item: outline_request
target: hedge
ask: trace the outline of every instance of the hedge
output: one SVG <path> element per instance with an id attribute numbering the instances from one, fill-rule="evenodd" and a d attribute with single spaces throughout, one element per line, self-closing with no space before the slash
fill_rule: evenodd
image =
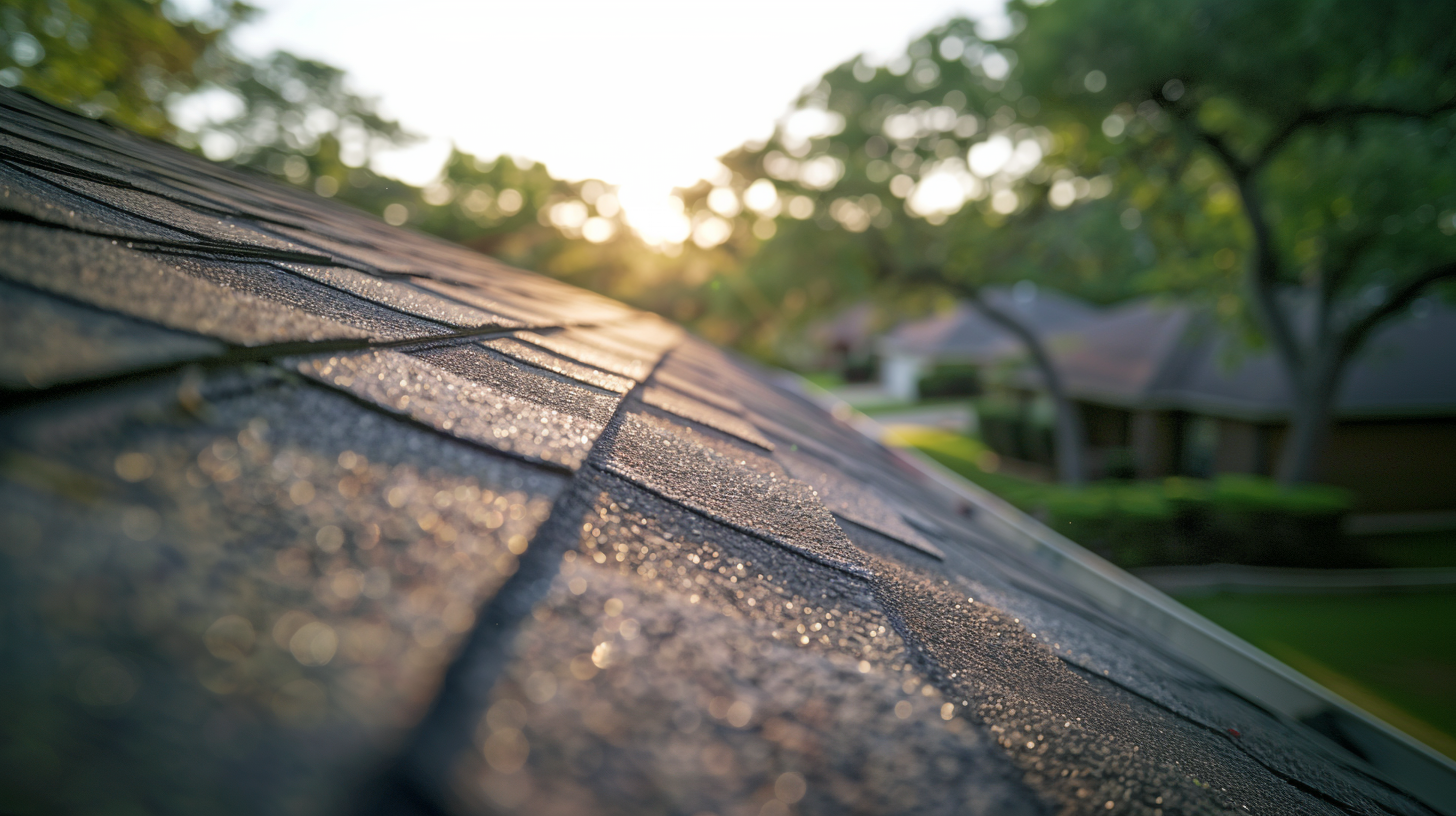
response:
<path id="1" fill-rule="evenodd" d="M 917 385 L 918 395 L 922 399 L 977 396 L 981 391 L 980 375 L 978 366 L 967 364 L 941 364 L 936 366 L 927 374 L 919 379 Z"/>
<path id="2" fill-rule="evenodd" d="M 995 456 L 977 440 L 931 428 L 899 428 L 891 430 L 889 443 L 919 449 L 937 461 L 1037 517 L 1062 534 L 1125 567 L 1183 564 L 1234 563 L 1257 565 L 1323 567 L 1360 565 L 1360 558 L 1341 533 L 1342 522 L 1351 505 L 1351 495 L 1337 488 L 1319 485 L 1284 488 L 1262 477 L 1227 474 L 1208 480 L 1173 478 L 1157 481 L 1103 481 L 1076 488 L 1024 480 L 995 472 Z"/>

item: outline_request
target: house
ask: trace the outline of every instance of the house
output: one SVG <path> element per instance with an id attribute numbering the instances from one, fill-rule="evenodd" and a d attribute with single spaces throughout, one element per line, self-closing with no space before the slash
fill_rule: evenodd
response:
<path id="1" fill-rule="evenodd" d="M 1022 344 L 1005 329 L 991 321 L 969 304 L 959 304 L 949 314 L 904 324 L 882 338 L 877 345 L 883 390 L 898 400 L 912 401 L 919 397 L 919 381 L 938 366 L 950 364 L 985 365 L 1018 353 Z M 1015 316 L 1039 334 L 1072 331 L 1096 317 L 1096 308 L 1050 289 L 1040 288 L 1027 280 L 1009 288 L 993 287 L 987 289 L 983 296 L 991 305 Z"/>
<path id="2" fill-rule="evenodd" d="M 1199 307 L 1144 299 L 1111 309 L 1077 330 L 1054 338 L 1048 343 L 1069 395 L 1080 405 L 1093 476 L 1120 470 L 1138 478 L 1225 473 L 1273 475 L 1289 425 L 1290 393 L 1284 371 L 1271 350 L 1251 349 Z M 1338 394 L 1334 425 L 1319 466 L 1318 480 L 1354 491 L 1359 512 L 1386 514 L 1386 522 L 1410 525 L 1456 523 L 1456 359 L 1456 309 L 1443 303 L 1422 301 L 1408 314 L 1379 329 L 1350 363 Z M 1028 370 L 1024 382 L 1040 382 L 1035 372 Z"/>
<path id="3" fill-rule="evenodd" d="M 0 89 L 0 631 L 1 812 L 30 813 L 974 813 L 1431 812 L 1456 806 L 1456 771 L 1449 762 L 1022 515 L 874 442 L 784 379 L 695 338 L 661 318 L 327 202 Z"/>

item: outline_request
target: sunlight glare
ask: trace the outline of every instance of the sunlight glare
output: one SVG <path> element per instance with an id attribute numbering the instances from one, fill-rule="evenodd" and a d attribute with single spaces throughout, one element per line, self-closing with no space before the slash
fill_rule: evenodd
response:
<path id="1" fill-rule="evenodd" d="M 777 121 L 797 143 L 845 126 L 838 116 L 824 111 L 784 115 L 801 90 L 829 69 L 862 53 L 866 67 L 884 65 L 912 39 L 957 13 L 993 21 L 987 29 L 1007 30 L 1002 0 L 911 0 L 890 6 L 865 0 L 746 1 L 730 14 L 717 7 L 695 7 L 652 0 L 605 4 L 574 0 L 545 4 L 462 4 L 447 0 L 414 0 L 406 10 L 385 0 L 256 0 L 263 12 L 236 37 L 239 50 L 258 56 L 279 48 L 340 66 L 357 92 L 380 98 L 383 112 L 429 138 L 407 148 L 377 153 L 370 162 L 375 171 L 421 187 L 435 179 L 452 144 L 478 157 L 530 156 L 562 180 L 598 179 L 615 188 L 623 219 L 654 246 L 679 245 L 695 233 L 671 191 L 705 178 L 722 187 L 731 182 L 712 178 L 706 164 L 749 140 L 767 138 Z M 801 170 L 814 185 L 832 186 L 843 173 L 842 166 L 811 162 Z M 549 50 L 538 37 L 494 37 L 488 50 L 479 46 L 482 31 L 551 32 Z M 510 215 L 524 204 L 517 191 L 501 191 L 495 198 L 500 211 Z M 351 142 L 342 146 L 351 167 L 364 161 L 366 145 Z M 786 178 L 799 179 L 799 161 L 784 155 Z M 380 36 L 387 31 L 391 57 L 379 59 Z M 812 201 L 780 204 L 786 209 L 812 212 Z M 960 42 L 938 42 L 940 52 L 953 53 Z M 597 199 L 596 214 L 610 216 Z"/>
<path id="2" fill-rule="evenodd" d="M 983 178 L 990 177 L 1002 169 L 1013 156 L 1013 146 L 1010 139 L 1002 134 L 997 134 L 972 146 L 968 153 L 968 162 L 971 172 Z"/>

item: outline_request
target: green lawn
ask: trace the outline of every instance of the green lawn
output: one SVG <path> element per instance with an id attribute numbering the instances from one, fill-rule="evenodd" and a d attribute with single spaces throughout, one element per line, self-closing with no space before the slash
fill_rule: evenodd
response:
<path id="1" fill-rule="evenodd" d="M 817 386 L 826 390 L 831 390 L 840 386 L 844 385 L 845 381 L 842 375 L 836 372 L 820 372 L 800 375 L 805 379 Z"/>
<path id="2" fill-rule="evenodd" d="M 1179 598 L 1187 606 L 1358 705 L 1452 758 L 1456 758 L 1456 617 L 1456 592 L 1353 595 L 1226 595 Z"/>

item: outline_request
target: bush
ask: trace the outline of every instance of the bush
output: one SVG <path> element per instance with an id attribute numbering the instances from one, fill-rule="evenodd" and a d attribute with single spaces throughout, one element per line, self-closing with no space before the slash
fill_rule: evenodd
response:
<path id="1" fill-rule="evenodd" d="M 951 397 L 968 397 L 975 396 L 981 392 L 980 377 L 976 366 L 967 364 L 941 364 L 936 366 L 926 375 L 918 381 L 918 394 L 921 399 L 929 399 Z"/>
<path id="2" fill-rule="evenodd" d="M 1160 481 L 1103 481 L 1079 488 L 1033 482 L 996 473 L 987 446 L 963 436 L 934 429 L 898 429 L 887 442 L 919 449 L 944 465 L 1047 523 L 1051 528 L 1124 567 L 1183 564 L 1230 563 L 1277 566 L 1333 567 L 1362 565 L 1341 532 L 1342 522 L 1351 505 L 1351 495 L 1337 488 L 1317 485 L 1283 488 L 1268 479 L 1243 475 L 1222 475 L 1212 480 L 1173 478 Z"/>
<path id="3" fill-rule="evenodd" d="M 1035 411 L 1029 411 L 1015 401 L 1002 396 L 989 395 L 974 401 L 981 437 L 989 448 L 1000 455 L 1031 462 L 1048 465 L 1053 463 L 1052 449 L 1054 432 L 1050 418 L 1041 416 Z"/>

